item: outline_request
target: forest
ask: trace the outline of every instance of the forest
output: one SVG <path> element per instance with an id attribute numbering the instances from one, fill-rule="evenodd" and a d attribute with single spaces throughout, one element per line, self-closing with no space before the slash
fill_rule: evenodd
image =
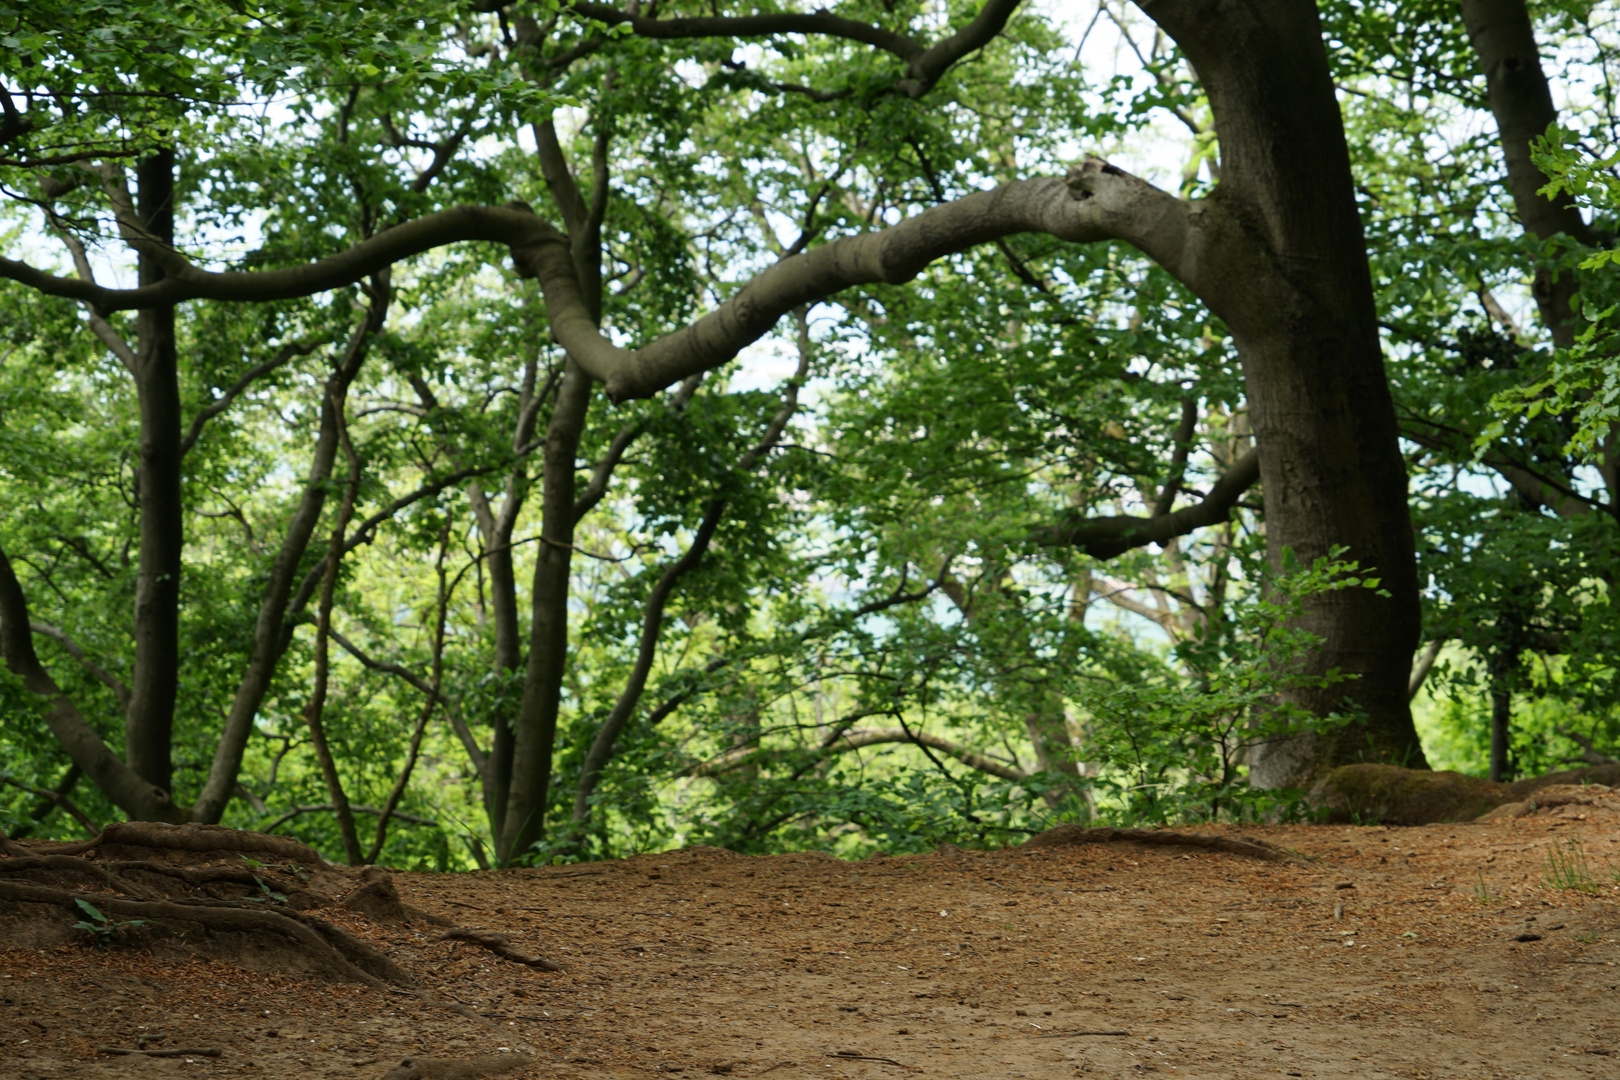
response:
<path id="1" fill-rule="evenodd" d="M 215 823 L 297 837 L 336 860 L 445 870 L 607 858 L 679 845 L 847 854 L 1017 842 L 1054 822 L 1311 821 L 1313 782 L 1335 767 L 1371 762 L 1505 780 L 1620 760 L 1620 627 L 1610 601 L 1620 540 L 1620 366 L 1615 360 L 1620 40 L 1613 3 L 1050 0 L 383 1 L 365 6 L 235 0 L 31 0 L 0 4 L 0 823 L 11 837 L 94 835 L 106 820 Z"/>

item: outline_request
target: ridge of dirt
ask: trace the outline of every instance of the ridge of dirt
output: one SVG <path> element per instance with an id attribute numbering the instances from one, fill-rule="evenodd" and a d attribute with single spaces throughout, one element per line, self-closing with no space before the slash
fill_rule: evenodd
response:
<path id="1" fill-rule="evenodd" d="M 816 852 L 757 858 L 701 847 L 603 863 L 455 875 L 367 872 L 372 894 L 397 890 L 384 906 L 326 907 L 310 912 L 382 952 L 414 979 L 414 987 L 331 984 L 246 970 L 221 960 L 164 960 L 115 944 L 0 949 L 0 1076 L 10 1079 L 176 1075 L 290 1080 L 311 1077 L 644 1077 L 650 1074 L 853 1078 L 1258 1077 L 1567 1078 L 1615 1076 L 1620 1062 L 1620 884 L 1620 796 L 1604 792 L 1485 822 L 1400 828 L 1337 826 L 1198 826 L 1189 832 L 1283 852 L 1286 862 L 1217 849 L 1070 833 L 1020 848 L 841 861 Z M 1548 887 L 1549 857 L 1569 875 L 1582 857 L 1590 891 Z M 360 872 L 333 870 L 334 879 L 360 886 Z M 438 918 L 389 918 L 409 908 Z"/>

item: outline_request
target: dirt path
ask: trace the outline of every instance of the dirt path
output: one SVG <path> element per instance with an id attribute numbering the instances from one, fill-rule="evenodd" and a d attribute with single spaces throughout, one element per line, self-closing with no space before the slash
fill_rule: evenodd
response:
<path id="1" fill-rule="evenodd" d="M 983 1078 L 1132 1077 L 1485 1078 L 1620 1077 L 1620 891 L 1609 871 L 1620 864 L 1620 798 L 1609 796 L 1512 820 L 1406 829 L 1327 827 L 1206 828 L 1205 834 L 1256 836 L 1313 860 L 1281 864 L 1192 847 L 1091 843 L 842 862 L 816 853 L 753 859 L 702 847 L 599 864 L 468 875 L 396 874 L 405 901 L 463 926 L 506 932 L 517 948 L 567 965 L 566 973 L 547 973 L 444 938 L 441 927 L 383 928 L 347 912 L 319 912 L 388 951 L 426 993 L 327 985 L 243 971 L 221 962 L 162 963 L 122 948 L 0 949 L 0 1078 L 72 1077 L 475 1077 L 509 1065 L 508 1077 L 638 1077 L 657 1072 L 775 1078 Z M 1567 856 L 1576 840 L 1598 885 L 1590 892 L 1546 886 L 1548 851 Z M 192 1051 L 176 1057 L 113 1055 L 111 1050 Z"/>

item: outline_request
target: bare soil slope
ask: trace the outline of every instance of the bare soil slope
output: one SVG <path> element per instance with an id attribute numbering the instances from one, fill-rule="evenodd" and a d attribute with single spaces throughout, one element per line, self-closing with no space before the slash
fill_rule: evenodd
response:
<path id="1" fill-rule="evenodd" d="M 1074 829 L 1019 848 L 843 862 L 815 853 L 753 859 L 704 847 L 596 864 L 465 875 L 392 874 L 405 909 L 360 902 L 308 911 L 387 955 L 409 980 L 331 983 L 199 959 L 159 959 L 138 946 L 138 929 L 101 948 L 76 940 L 44 947 L 0 946 L 0 1078 L 250 1077 L 267 1080 L 320 1077 L 641 1077 L 653 1073 L 789 1078 L 1181 1077 L 1473 1078 L 1620 1076 L 1620 892 L 1620 795 L 1599 792 L 1486 822 L 1398 829 L 1334 826 L 1195 828 L 1202 836 L 1253 837 L 1309 858 L 1274 861 L 1194 844 L 1077 842 Z M 1547 884 L 1549 853 L 1566 867 L 1583 854 L 1593 887 L 1585 891 Z M 482 943 L 453 928 L 503 934 Z"/>

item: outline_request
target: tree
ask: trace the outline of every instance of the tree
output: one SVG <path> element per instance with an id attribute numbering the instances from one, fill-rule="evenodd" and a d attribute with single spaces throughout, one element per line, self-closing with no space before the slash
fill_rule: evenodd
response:
<path id="1" fill-rule="evenodd" d="M 198 3 L 181 25 L 209 45 L 173 44 L 189 61 L 155 70 L 130 41 L 168 41 L 136 12 L 110 38 L 66 46 L 40 28 L 86 15 L 59 5 L 10 15 L 25 30 L 9 46 L 17 64 L 3 133 L 10 189 L 30 192 L 70 237 L 103 220 L 143 263 L 132 288 L 110 287 L 11 258 L 0 274 L 35 293 L 77 301 L 102 326 L 138 310 L 134 347 L 151 376 L 139 382 L 145 446 L 132 692 L 123 761 L 92 724 L 71 722 L 72 696 L 49 678 L 28 630 L 26 574 L 0 573 L 0 610 L 8 666 L 54 704 L 53 724 L 76 764 L 130 814 L 214 819 L 222 812 L 265 688 L 324 572 L 340 575 L 341 530 L 315 555 L 301 547 L 333 510 L 326 493 L 341 454 L 345 361 L 324 372 L 318 464 L 278 562 L 235 707 L 222 728 L 216 768 L 189 806 L 167 807 L 180 580 L 175 333 L 160 315 L 250 311 L 364 283 L 366 302 L 380 306 L 357 325 L 355 348 L 392 350 L 388 377 L 410 386 L 413 415 L 443 455 L 417 487 L 386 502 L 402 511 L 502 471 L 499 510 L 481 484 L 469 492 L 493 620 L 490 650 L 478 662 L 504 687 L 482 721 L 457 732 L 481 778 L 498 858 L 515 859 L 543 837 L 564 803 L 573 829 L 587 829 L 614 755 L 689 693 L 656 678 L 673 610 L 678 641 L 701 640 L 695 624 L 728 612 L 714 655 L 691 665 L 721 680 L 746 668 L 746 611 L 761 589 L 725 575 L 732 560 L 771 580 L 780 555 L 755 542 L 765 515 L 787 526 L 813 516 L 780 512 L 781 485 L 818 491 L 810 467 L 787 466 L 781 449 L 836 333 L 885 358 L 937 349 L 947 364 L 914 372 L 954 391 L 974 380 L 969 341 L 992 342 L 1017 381 L 1002 429 L 1038 468 L 1052 498 L 954 497 L 956 512 L 995 513 L 986 536 L 908 533 L 891 514 L 889 551 L 860 612 L 885 596 L 950 597 L 984 654 L 975 661 L 1023 724 L 1047 771 L 1079 770 L 1063 759 L 1072 719 L 1038 679 L 1089 645 L 1055 620 L 1018 639 L 1031 610 L 1015 567 L 1043 552 L 1088 596 L 1096 563 L 1225 524 L 1258 483 L 1264 544 L 1273 571 L 1339 548 L 1382 588 L 1322 590 L 1303 606 L 1297 627 L 1319 639 L 1283 703 L 1353 722 L 1252 748 L 1249 777 L 1259 786 L 1294 786 L 1332 765 L 1366 757 L 1422 765 L 1407 701 L 1410 661 L 1419 641 L 1419 593 L 1400 436 L 1421 446 L 1425 469 L 1466 453 L 1470 433 L 1387 379 L 1379 307 L 1397 347 L 1443 351 L 1451 316 L 1403 308 L 1377 189 L 1355 162 L 1384 151 L 1359 105 L 1342 119 L 1334 82 L 1394 77 L 1365 58 L 1391 56 L 1403 33 L 1442 45 L 1398 53 L 1450 79 L 1466 56 L 1459 22 L 1448 7 L 1357 13 L 1259 1 L 1239 10 L 1201 0 L 1157 0 L 1140 6 L 1176 48 L 1143 54 L 1156 85 L 1143 107 L 1163 107 L 1192 127 L 1199 149 L 1177 193 L 1127 173 L 1101 156 L 1055 161 L 1066 132 L 1112 135 L 1121 129 L 1084 104 L 1081 79 L 1053 60 L 1064 30 L 1005 0 L 972 11 L 849 2 L 836 11 L 660 10 L 657 15 L 587 3 L 538 21 L 517 10 L 349 12 L 331 35 L 314 30 L 299 10 L 275 25 Z M 500 453 L 468 419 L 479 413 L 420 364 L 433 333 L 411 327 L 380 335 L 393 279 L 453 258 L 509 256 L 520 282 L 509 287 L 531 336 L 514 353 Z M 656 548 L 627 545 L 635 567 L 611 606 L 614 631 L 636 638 L 592 671 L 586 706 L 581 667 L 602 640 L 581 643 L 570 602 L 591 553 L 582 541 L 615 514 L 666 526 Z M 270 244 L 227 269 L 209 269 L 163 219 L 177 197 L 196 221 L 228 221 L 249 205 L 252 185 L 296 177 L 297 199 L 271 208 Z M 1074 406 L 1106 378 L 1126 387 L 1134 447 L 1087 426 L 1083 449 L 1057 467 L 1011 415 L 1039 400 L 1057 433 L 1096 416 Z M 1124 334 L 1091 333 L 1083 324 L 1111 306 L 1179 310 L 1180 366 L 1142 372 Z M 1533 459 L 1545 441 L 1532 431 L 1484 461 L 1544 509 L 1564 505 L 1574 484 Z M 726 393 L 713 373 L 768 338 L 804 365 L 781 388 L 752 398 Z M 254 143 L 222 107 L 275 85 L 298 93 L 300 136 Z M 1497 95 L 1514 198 L 1525 188 L 1520 152 L 1544 113 L 1512 115 L 1521 95 Z M 1488 5 L 1464 6 L 1489 71 L 1514 70 Z M 1220 457 L 1192 453 L 1225 438 L 1220 427 L 1241 413 L 1255 450 Z M 513 558 L 530 485 L 540 500 L 538 538 Z M 1550 269 L 1546 319 L 1565 334 L 1567 289 Z M 1076 347 L 1118 346 L 1108 364 L 1063 368 Z M 1001 94 L 1024 110 L 1016 124 L 974 107 Z M 1385 52 L 1357 54 L 1350 46 L 1382 32 Z M 518 600 L 520 561 L 532 572 L 526 613 Z M 837 329 L 819 340 L 810 328 L 829 310 Z M 124 162 L 136 162 L 133 196 L 123 194 Z M 102 93 L 114 75 L 140 92 Z M 539 443 L 538 475 L 520 462 Z"/>

